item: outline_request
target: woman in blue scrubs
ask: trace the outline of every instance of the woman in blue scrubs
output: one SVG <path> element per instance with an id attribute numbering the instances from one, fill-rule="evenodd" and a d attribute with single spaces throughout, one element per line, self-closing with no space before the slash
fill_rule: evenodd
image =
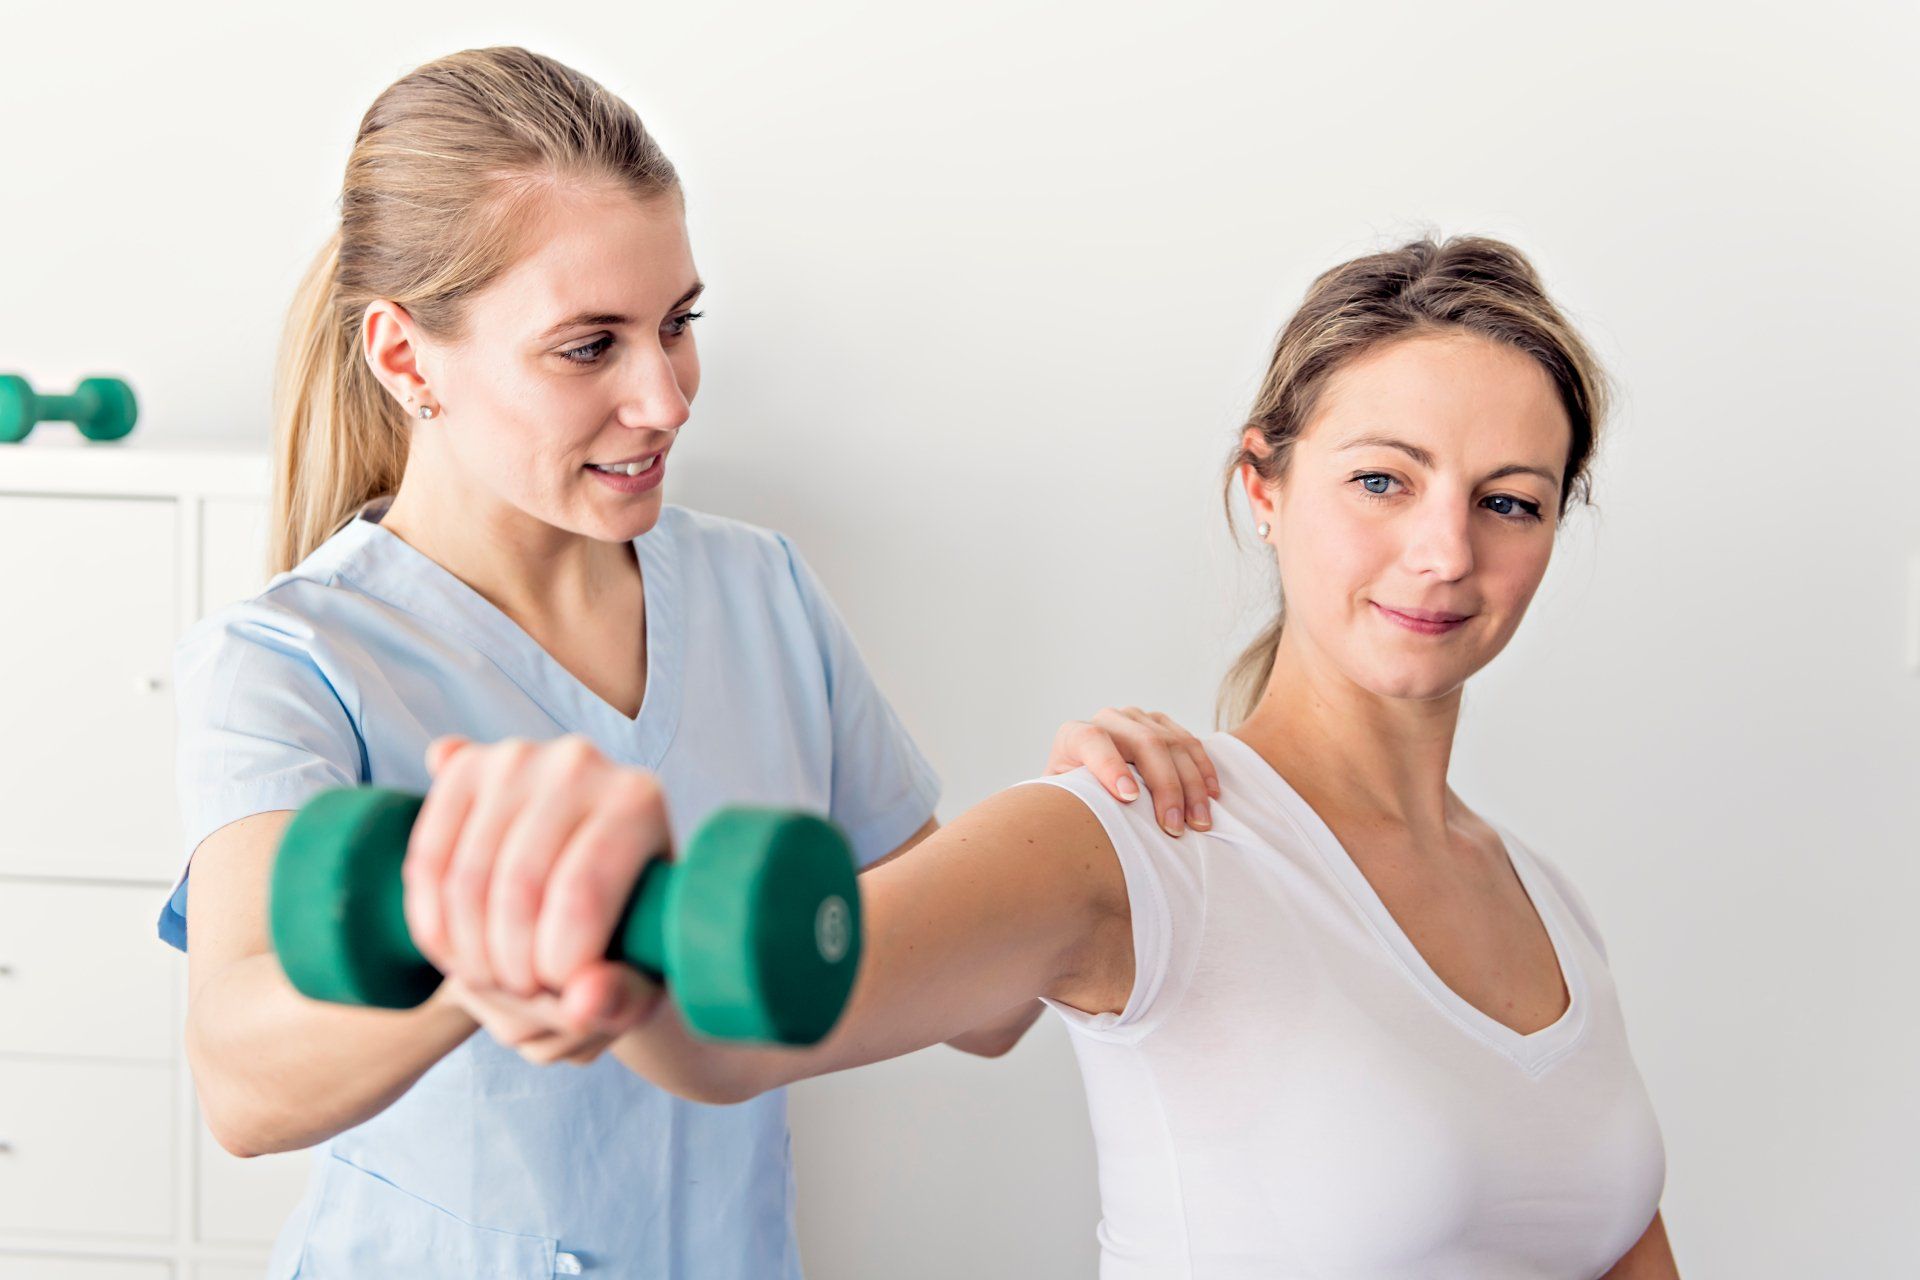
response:
<path id="1" fill-rule="evenodd" d="M 540 847 L 537 796 L 592 758 L 650 771 L 688 826 L 721 803 L 761 803 L 823 811 L 846 830 L 863 867 L 895 855 L 932 830 L 938 780 L 877 688 L 823 587 L 788 538 L 757 526 L 662 504 L 662 478 L 700 379 L 691 327 L 699 294 L 675 173 L 628 106 L 577 72 L 515 47 L 467 51 L 417 69 L 384 92 L 362 120 L 343 186 L 341 227 L 302 284 L 283 345 L 277 402 L 274 569 L 264 591 L 201 620 L 176 651 L 179 787 L 189 863 L 160 915 L 160 936 L 189 955 L 187 1049 L 205 1119 L 223 1145 L 241 1155 L 314 1147 L 309 1193 L 277 1241 L 270 1276 L 797 1277 L 793 1183 L 783 1095 L 717 1108 L 662 1093 L 604 1052 L 648 1007 L 618 965 L 576 985 L 597 1008 L 561 1008 L 528 970 L 446 985 L 422 1008 L 400 1012 L 320 1006 L 293 993 L 269 950 L 263 905 L 273 852 L 292 811 L 321 788 L 369 783 L 424 792 L 450 741 L 509 744 L 471 790 L 464 851 Z M 1159 717 L 1109 712 L 1062 730 L 1049 769 L 1095 765 L 1127 801 L 1135 762 L 1170 830 L 1206 824 L 1209 764 L 1192 739 Z M 540 871 L 547 902 L 594 884 L 597 843 L 591 831 Z M 950 1042 L 976 1052 L 1003 1052 L 1039 1011 L 1029 1000 Z M 513 767 L 556 739 L 578 749 L 542 752 L 539 771 Z M 512 810 L 536 819 L 504 831 L 491 820 Z M 456 935 L 450 945 L 476 953 L 486 939 Z"/>

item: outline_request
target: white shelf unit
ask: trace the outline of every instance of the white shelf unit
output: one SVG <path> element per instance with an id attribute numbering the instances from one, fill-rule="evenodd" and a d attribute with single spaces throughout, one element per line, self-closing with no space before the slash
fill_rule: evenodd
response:
<path id="1" fill-rule="evenodd" d="M 222 1150 L 201 1121 L 182 1045 L 186 958 L 157 939 L 154 919 L 177 870 L 179 827 L 174 794 L 172 643 L 192 620 L 264 586 L 270 465 L 265 449 L 228 440 L 131 436 L 109 444 L 86 441 L 59 423 L 0 450 L 0 1280 L 236 1280 L 261 1274 L 273 1238 L 305 1186 L 305 1152 L 241 1160 Z"/>

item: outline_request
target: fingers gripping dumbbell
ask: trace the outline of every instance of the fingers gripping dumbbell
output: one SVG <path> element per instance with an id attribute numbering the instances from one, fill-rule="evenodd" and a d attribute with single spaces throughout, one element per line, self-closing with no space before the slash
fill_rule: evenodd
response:
<path id="1" fill-rule="evenodd" d="M 717 811 L 696 830 L 682 859 L 651 861 L 622 911 L 607 954 L 663 982 L 691 1029 L 713 1038 L 811 1044 L 824 1037 L 838 1018 L 851 989 L 860 954 L 859 900 L 851 851 L 837 827 L 816 815 L 775 809 L 737 807 Z M 415 946 L 404 917 L 401 867 L 424 796 L 363 786 L 322 791 L 298 811 L 282 837 L 272 874 L 269 916 L 273 945 L 292 984 L 309 998 L 387 1008 L 414 1008 L 434 992 L 442 977 Z"/>
<path id="2" fill-rule="evenodd" d="M 110 377 L 94 377 L 83 380 L 71 395 L 37 395 L 26 380 L 16 375 L 0 375 L 0 443 L 13 443 L 23 440 L 37 423 L 52 421 L 73 422 L 87 439 L 103 441 L 124 437 L 132 430 L 139 410 L 131 388 L 125 381 Z"/>

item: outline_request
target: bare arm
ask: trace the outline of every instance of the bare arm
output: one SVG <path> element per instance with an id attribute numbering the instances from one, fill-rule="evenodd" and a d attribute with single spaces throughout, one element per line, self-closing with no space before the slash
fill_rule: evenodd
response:
<path id="1" fill-rule="evenodd" d="M 1600 1280 L 1678 1280 L 1677 1265 L 1673 1256 L 1660 1211 L 1656 1212 L 1647 1229 L 1639 1241 L 1602 1276 Z"/>
<path id="2" fill-rule="evenodd" d="M 879 1061 L 962 1036 L 1048 996 L 1091 1012 L 1121 1009 L 1133 982 L 1132 944 L 1124 878 L 1110 841 L 1092 813 L 1069 792 L 1047 785 L 1024 785 L 997 794 L 927 838 L 913 856 L 893 860 L 862 875 L 863 957 L 849 1004 L 831 1035 L 808 1049 L 730 1047 L 692 1037 L 667 1001 L 649 1021 L 615 1041 L 610 1051 L 637 1073 L 676 1093 L 704 1102 L 737 1102 L 795 1080 Z"/>
<path id="3" fill-rule="evenodd" d="M 272 860 L 293 812 L 282 809 L 236 821 L 209 836 L 195 852 L 188 904 L 189 990 L 185 1045 L 202 1111 L 215 1138 L 234 1155 L 248 1156 L 309 1146 L 374 1116 L 402 1095 L 427 1070 L 479 1027 L 463 1008 L 438 994 L 414 1011 L 355 1009 L 308 1000 L 292 987 L 271 951 L 266 915 Z"/>
<path id="4" fill-rule="evenodd" d="M 1044 1010 L 1044 1006 L 1036 999 L 1024 1001 L 983 1024 L 945 1042 L 950 1046 L 977 1056 L 998 1057 L 1010 1051 Z M 899 847 L 861 869 L 862 875 L 892 861 L 916 846 L 939 829 L 937 820 L 931 818 Z"/>

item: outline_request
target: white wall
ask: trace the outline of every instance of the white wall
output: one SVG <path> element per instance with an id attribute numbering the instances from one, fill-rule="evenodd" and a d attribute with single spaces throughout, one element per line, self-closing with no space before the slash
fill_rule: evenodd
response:
<path id="1" fill-rule="evenodd" d="M 1911 4 L 1300 4 L 640 5 L 370 4 L 290 8 L 120 5 L 3 10 L 0 131 L 9 177 L 0 210 L 0 364 L 55 389 L 96 370 L 134 379 L 151 433 L 263 434 L 277 327 L 295 281 L 326 231 L 355 122 L 379 89 L 418 62 L 472 44 L 522 43 L 572 63 L 633 101 L 683 171 L 710 314 L 701 341 L 707 376 L 669 496 L 790 530 L 830 583 L 889 692 L 947 780 L 943 816 L 1040 767 L 1054 724 L 1112 702 L 1139 702 L 1205 727 L 1216 680 L 1263 601 L 1222 533 L 1215 474 L 1277 328 L 1318 270 L 1422 227 L 1506 236 L 1531 254 L 1627 390 L 1598 470 L 1599 518 L 1577 519 L 1516 642 L 1471 688 L 1454 785 L 1565 865 L 1606 930 L 1635 1048 L 1668 1142 L 1670 1231 L 1687 1275 L 1891 1277 L 1920 1267 L 1914 900 L 1920 895 L 1920 674 L 1903 666 L 1906 576 L 1920 541 L 1914 373 L 1920 14 Z M 1009 1059 L 981 1063 L 944 1049 L 794 1090 L 805 1250 L 815 1276 L 1090 1276 L 1098 1194 L 1072 1052 L 1049 1020 Z"/>

